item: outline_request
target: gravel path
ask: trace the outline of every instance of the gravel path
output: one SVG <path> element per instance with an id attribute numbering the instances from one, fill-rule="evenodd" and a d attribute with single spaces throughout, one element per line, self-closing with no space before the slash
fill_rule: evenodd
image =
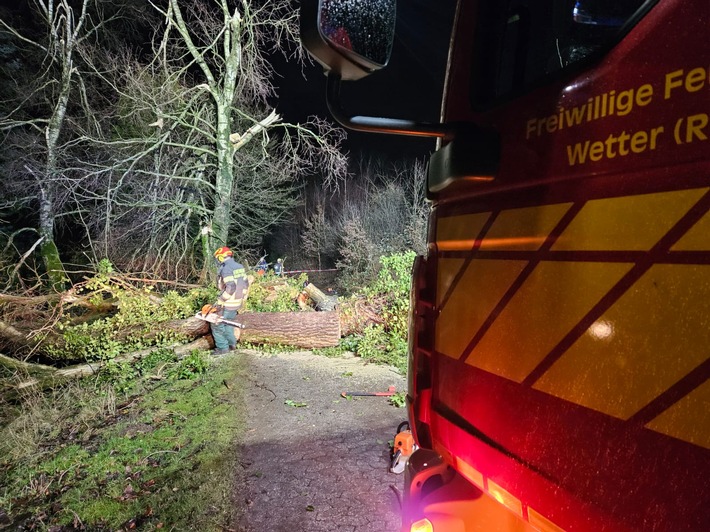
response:
<path id="1" fill-rule="evenodd" d="M 391 368 L 367 364 L 355 357 L 331 359 L 305 352 L 266 354 L 250 351 L 240 351 L 248 385 L 244 392 L 247 415 L 247 430 L 244 438 L 241 457 L 243 476 L 236 489 L 235 503 L 245 508 L 237 529 L 250 532 L 341 532 L 396 532 L 400 527 L 398 498 L 402 491 L 403 477 L 388 472 L 389 451 L 388 442 L 393 439 L 397 425 L 406 418 L 406 410 L 392 406 L 385 397 L 364 397 L 347 400 L 339 396 L 342 391 L 383 391 L 393 384 L 398 392 L 406 389 L 405 379 Z"/>

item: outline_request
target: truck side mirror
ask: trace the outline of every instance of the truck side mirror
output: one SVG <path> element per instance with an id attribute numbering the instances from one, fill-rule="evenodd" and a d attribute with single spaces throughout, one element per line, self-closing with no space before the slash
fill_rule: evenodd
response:
<path id="1" fill-rule="evenodd" d="M 301 40 L 308 51 L 326 70 L 344 80 L 355 80 L 361 78 L 386 66 L 389 60 L 394 40 L 396 5 L 396 0 L 303 0 L 301 7 Z"/>

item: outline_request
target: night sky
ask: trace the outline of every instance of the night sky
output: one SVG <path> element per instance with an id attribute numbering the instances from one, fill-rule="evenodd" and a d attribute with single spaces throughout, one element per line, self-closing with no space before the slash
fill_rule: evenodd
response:
<path id="1" fill-rule="evenodd" d="M 456 0 L 398 0 L 397 5 L 397 23 L 395 44 L 390 62 L 386 68 L 358 81 L 344 82 L 341 92 L 343 106 L 350 114 L 438 122 L 450 31 Z M 325 102 L 326 80 L 320 65 L 312 64 L 301 69 L 300 65 L 277 62 L 279 70 L 284 76 L 276 81 L 279 99 L 276 106 L 286 119 L 294 121 L 304 120 L 309 114 L 330 118 Z M 434 141 L 401 136 L 348 131 L 347 149 L 355 154 L 359 152 L 394 159 L 406 157 L 424 157 L 434 149 Z"/>
<path id="2" fill-rule="evenodd" d="M 384 69 L 356 82 L 344 82 L 341 92 L 343 108 L 352 115 L 375 116 L 433 122 L 438 122 L 450 30 L 457 0 L 398 0 L 397 5 L 397 23 L 395 43 L 389 65 Z M 274 80 L 278 90 L 278 99 L 272 103 L 287 121 L 302 121 L 312 114 L 331 119 L 326 106 L 325 95 L 326 79 L 321 67 L 314 63 L 304 66 L 295 62 L 287 63 L 280 57 L 273 57 L 273 64 L 281 76 Z M 348 131 L 345 148 L 355 155 L 359 152 L 394 159 L 424 157 L 434 149 L 434 141 L 410 137 Z M 0 0 L 0 6 L 12 10 L 26 6 L 27 0 Z"/>

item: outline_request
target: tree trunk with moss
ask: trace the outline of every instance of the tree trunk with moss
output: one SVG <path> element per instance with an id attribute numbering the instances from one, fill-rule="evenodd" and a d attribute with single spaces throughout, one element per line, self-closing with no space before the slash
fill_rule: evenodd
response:
<path id="1" fill-rule="evenodd" d="M 236 213 L 244 215 L 240 210 L 254 209 L 254 204 L 241 206 L 239 191 L 235 185 L 235 158 L 240 150 L 249 144 L 261 139 L 264 160 L 270 156 L 266 148 L 270 141 L 267 131 L 275 126 L 281 126 L 292 130 L 285 138 L 292 138 L 293 155 L 281 153 L 277 156 L 287 161 L 285 167 L 293 167 L 294 176 L 303 171 L 302 167 L 329 166 L 323 175 L 340 176 L 345 174 L 345 159 L 331 139 L 339 141 L 333 131 L 314 123 L 314 129 L 323 130 L 324 134 L 303 126 L 283 124 L 279 115 L 275 111 L 265 112 L 267 103 L 275 91 L 270 80 L 272 73 L 264 54 L 268 39 L 272 39 L 271 48 L 278 50 L 297 35 L 296 17 L 289 2 L 281 0 L 260 4 L 223 0 L 218 3 L 221 13 L 201 11 L 197 4 L 179 0 L 169 0 L 169 8 L 164 12 L 168 25 L 163 43 L 169 43 L 168 35 L 175 30 L 205 82 L 198 87 L 210 95 L 215 112 L 215 123 L 209 125 L 214 151 L 209 154 L 213 158 L 214 180 L 212 209 L 205 223 L 201 249 L 203 256 L 203 273 L 211 273 L 212 254 L 217 247 L 239 245 L 230 233 Z M 188 5 L 206 19 L 195 25 L 184 19 L 183 5 Z M 264 204 L 272 198 L 264 198 Z M 290 161 L 299 161 L 294 166 Z"/>

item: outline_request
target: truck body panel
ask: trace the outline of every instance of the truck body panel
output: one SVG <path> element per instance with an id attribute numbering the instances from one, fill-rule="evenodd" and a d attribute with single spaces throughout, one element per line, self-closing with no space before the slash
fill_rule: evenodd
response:
<path id="1" fill-rule="evenodd" d="M 452 43 L 443 122 L 475 123 L 500 133 L 500 168 L 492 181 L 460 179 L 433 193 L 428 253 L 415 275 L 409 414 L 421 445 L 431 447 L 463 477 L 538 529 L 589 530 L 710 530 L 710 213 L 709 105 L 710 101 L 710 9 L 706 2 L 667 0 L 652 6 L 602 58 L 552 78 L 523 94 L 480 111 L 475 102 L 476 21 L 482 2 L 460 2 Z M 447 176 L 430 176 L 435 183 Z"/>

